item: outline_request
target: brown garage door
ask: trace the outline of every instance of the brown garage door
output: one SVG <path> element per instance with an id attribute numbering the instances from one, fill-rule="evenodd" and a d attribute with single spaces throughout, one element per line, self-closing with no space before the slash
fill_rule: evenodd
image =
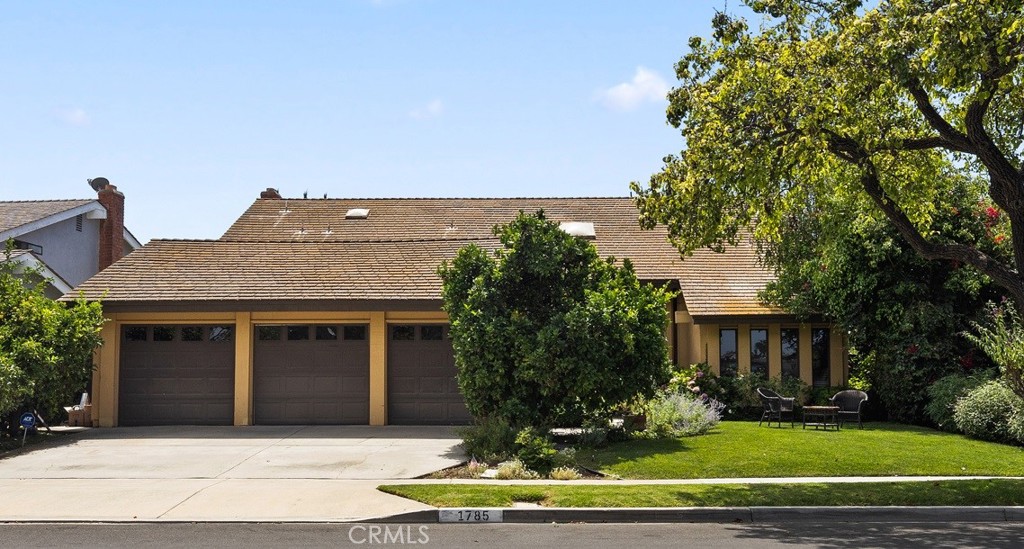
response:
<path id="1" fill-rule="evenodd" d="M 119 384 L 119 424 L 128 426 L 145 425 L 185 425 L 198 424 L 231 425 L 233 417 L 234 373 L 234 326 L 154 326 L 131 325 L 122 327 Z"/>
<path id="2" fill-rule="evenodd" d="M 457 384 L 456 377 L 457 372 L 447 325 L 391 325 L 389 329 L 388 346 L 388 424 L 464 424 L 470 422 L 471 418 Z"/>
<path id="3" fill-rule="evenodd" d="M 293 325 L 289 326 L 256 326 L 254 347 L 254 411 L 256 424 L 367 424 L 369 420 L 369 347 L 367 325 Z"/>

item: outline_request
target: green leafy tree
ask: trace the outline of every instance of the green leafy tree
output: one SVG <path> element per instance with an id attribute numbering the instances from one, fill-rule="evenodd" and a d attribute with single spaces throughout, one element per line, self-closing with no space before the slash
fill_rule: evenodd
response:
<path id="1" fill-rule="evenodd" d="M 474 244 L 461 249 L 453 260 L 440 266 L 445 310 L 449 315 L 460 388 L 472 413 L 479 418 L 502 418 L 517 427 L 544 427 L 597 417 L 632 399 L 650 397 L 670 376 L 664 330 L 670 291 L 639 282 L 628 260 L 616 267 L 613 259 L 602 260 L 591 243 L 567 234 L 545 218 L 542 211 L 534 215 L 521 213 L 510 224 L 494 228 L 503 246 L 492 255 Z"/>
<path id="2" fill-rule="evenodd" d="M 61 406 L 72 402 L 75 394 L 87 385 L 91 374 L 93 350 L 101 344 L 100 331 L 103 321 L 101 304 L 80 299 L 71 304 L 56 302 L 45 297 L 43 290 L 45 281 L 39 273 L 30 269 L 16 273 L 16 263 L 10 260 L 11 250 L 9 245 L 0 264 L 0 417 L 26 408 L 48 414 L 59 412 Z"/>
<path id="3" fill-rule="evenodd" d="M 761 295 L 765 300 L 802 316 L 823 315 L 834 320 L 848 334 L 851 348 L 851 377 L 872 387 L 892 420 L 917 423 L 926 422 L 927 387 L 941 377 L 985 366 L 985 357 L 968 340 L 952 336 L 967 329 L 971 321 L 983 316 L 985 302 L 1001 297 L 997 287 L 974 269 L 958 268 L 949 262 L 927 261 L 917 254 L 885 220 L 861 214 L 844 202 L 827 197 L 812 210 L 792 214 L 769 260 L 779 275 Z M 949 199 L 952 204 L 933 213 L 931 231 L 977 241 L 989 255 L 1007 257 L 1007 247 L 996 243 L 993 237 L 1001 228 L 998 219 L 993 219 L 982 190 L 965 183 Z"/>
<path id="4" fill-rule="evenodd" d="M 1024 0 L 882 0 L 876 3 L 853 0 L 745 0 L 747 5 L 764 20 L 754 29 L 743 19 L 722 13 L 716 14 L 712 39 L 690 38 L 690 50 L 676 66 L 679 85 L 669 94 L 668 120 L 684 134 L 686 150 L 666 158 L 664 168 L 645 186 L 633 183 L 643 224 L 665 223 L 675 244 L 685 253 L 704 246 L 718 249 L 738 240 L 749 227 L 771 253 L 794 215 L 814 210 L 816 205 L 837 200 L 855 212 L 885 222 L 922 258 L 969 266 L 986 275 L 1024 308 L 1024 280 L 1018 267 L 1024 262 L 1024 93 L 1020 93 L 1024 75 Z M 983 186 L 998 216 L 1005 216 L 1008 257 L 989 254 L 971 234 L 942 233 L 935 228 L 936 212 L 949 208 L 951 195 L 965 181 Z"/>

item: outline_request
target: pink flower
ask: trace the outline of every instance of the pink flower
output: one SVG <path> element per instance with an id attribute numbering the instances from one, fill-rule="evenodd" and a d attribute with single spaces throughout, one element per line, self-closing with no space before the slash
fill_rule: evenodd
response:
<path id="1" fill-rule="evenodd" d="M 694 393 L 700 393 L 700 388 L 696 386 L 692 386 L 694 387 L 691 387 L 691 391 Z"/>

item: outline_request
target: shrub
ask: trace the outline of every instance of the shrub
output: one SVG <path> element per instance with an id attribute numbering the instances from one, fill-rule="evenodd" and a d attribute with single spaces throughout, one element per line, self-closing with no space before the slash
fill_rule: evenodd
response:
<path id="1" fill-rule="evenodd" d="M 577 480 L 582 478 L 582 474 L 576 469 L 572 467 L 556 467 L 550 471 L 549 477 L 554 480 Z"/>
<path id="2" fill-rule="evenodd" d="M 959 399 L 965 396 L 972 390 L 993 379 L 995 372 L 990 369 L 986 369 L 967 374 L 960 373 L 947 376 L 940 379 L 927 388 L 929 403 L 924 407 L 927 415 L 939 429 L 951 432 L 958 431 L 954 419 L 954 407 Z"/>
<path id="3" fill-rule="evenodd" d="M 495 478 L 503 480 L 532 479 L 537 479 L 541 477 L 538 473 L 527 468 L 521 460 L 517 459 L 500 463 L 497 468 Z"/>
<path id="4" fill-rule="evenodd" d="M 1001 441 L 1010 441 L 1009 421 L 1016 408 L 1022 407 L 1019 400 L 1001 379 L 985 383 L 971 391 L 957 402 L 954 408 L 954 420 L 958 429 L 968 436 L 982 440 Z"/>
<path id="5" fill-rule="evenodd" d="M 517 449 L 516 440 L 518 431 L 504 419 L 496 417 L 477 419 L 474 425 L 462 428 L 457 432 L 463 439 L 463 447 L 467 454 L 488 462 L 496 462 L 504 460 L 515 455 Z"/>
<path id="6" fill-rule="evenodd" d="M 652 436 L 661 437 L 669 437 L 690 436 L 703 434 L 711 430 L 721 419 L 721 415 L 724 405 L 713 399 L 701 399 L 685 393 L 664 393 L 649 404 L 648 431 Z"/>
<path id="7" fill-rule="evenodd" d="M 517 448 L 517 458 L 529 469 L 545 473 L 551 470 L 558 453 L 550 439 L 535 429 L 527 428 L 520 431 L 515 440 Z"/>
<path id="8" fill-rule="evenodd" d="M 1008 420 L 1008 433 L 1012 441 L 1018 444 L 1024 445 L 1024 405 L 1020 405 L 1015 408 Z"/>

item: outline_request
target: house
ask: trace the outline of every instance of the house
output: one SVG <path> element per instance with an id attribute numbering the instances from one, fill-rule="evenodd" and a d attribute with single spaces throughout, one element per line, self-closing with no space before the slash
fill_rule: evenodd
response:
<path id="1" fill-rule="evenodd" d="M 723 373 L 763 370 L 774 376 L 792 375 L 817 384 L 840 384 L 847 375 L 842 335 L 827 324 L 806 323 L 760 304 L 755 296 L 769 278 L 750 244 L 720 254 L 704 251 L 683 260 L 667 240 L 665 230 L 640 231 L 634 204 L 630 198 L 396 199 L 284 199 L 270 188 L 217 240 L 156 240 L 76 288 L 89 298 L 101 299 L 107 319 L 93 385 L 94 419 L 99 426 L 166 424 L 453 424 L 470 420 L 458 388 L 446 314 L 441 310 L 439 265 L 470 242 L 491 250 L 500 246 L 491 227 L 511 221 L 519 211 L 543 210 L 549 219 L 593 229 L 592 241 L 602 255 L 631 259 L 640 279 L 681 290 L 667 312 L 672 361 L 683 364 L 705 360 Z"/>
<path id="2" fill-rule="evenodd" d="M 58 298 L 130 252 L 141 247 L 141 243 L 124 227 L 124 196 L 103 177 L 90 180 L 97 192 L 97 199 L 18 201 L 0 201 L 0 242 L 5 243 L 13 239 L 15 250 L 10 259 L 19 265 L 19 270 L 36 267 L 47 279 L 46 294 L 52 298 Z"/>

